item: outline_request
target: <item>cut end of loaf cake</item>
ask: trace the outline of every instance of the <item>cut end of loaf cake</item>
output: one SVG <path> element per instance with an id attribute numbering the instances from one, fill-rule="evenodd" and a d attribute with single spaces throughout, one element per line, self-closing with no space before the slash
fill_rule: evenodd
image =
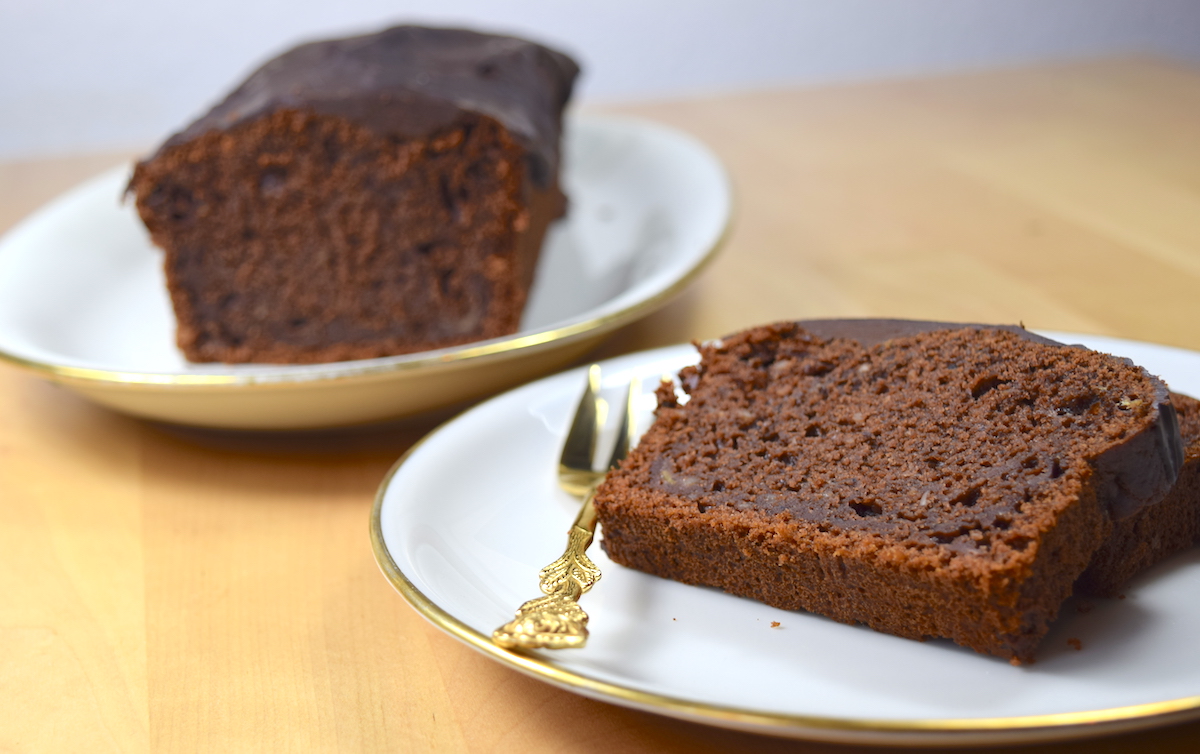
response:
<path id="1" fill-rule="evenodd" d="M 1020 662 L 1027 661 L 1077 579 L 1112 529 L 1115 508 L 1132 509 L 1160 501 L 1176 478 L 1179 450 L 1157 432 L 1170 409 L 1163 384 L 1124 360 L 1048 342 L 1014 328 L 950 327 L 902 328 L 879 339 L 879 321 L 867 321 L 857 341 L 854 326 L 786 323 L 754 329 L 701 347 L 702 362 L 680 375 L 690 401 L 681 406 L 664 390 L 655 423 L 625 464 L 607 480 L 596 497 L 607 552 L 618 563 L 689 583 L 711 585 L 788 609 L 804 609 L 909 638 L 946 637 L 975 650 Z"/>
<path id="2" fill-rule="evenodd" d="M 214 131 L 170 149 L 138 167 L 131 185 L 138 194 L 138 207 L 155 243 L 166 250 L 166 276 L 178 319 L 177 343 L 191 361 L 316 362 L 368 358 L 425 350 L 506 335 L 518 329 L 537 254 L 521 244 L 539 244 L 549 222 L 562 213 L 562 197 L 556 192 L 524 198 L 524 153 L 493 120 L 471 117 L 426 137 L 395 142 L 340 118 L 288 109 L 222 133 Z"/>

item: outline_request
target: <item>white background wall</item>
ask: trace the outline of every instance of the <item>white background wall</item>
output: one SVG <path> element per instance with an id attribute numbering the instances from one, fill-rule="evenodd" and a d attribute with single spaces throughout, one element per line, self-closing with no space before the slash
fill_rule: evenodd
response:
<path id="1" fill-rule="evenodd" d="M 299 41 L 373 30 L 400 20 L 471 26 L 516 33 L 552 43 L 579 58 L 587 69 L 578 94 L 591 101 L 686 95 L 735 89 L 900 76 L 1083 57 L 1152 54 L 1200 64 L 1200 0 L 491 0 L 4 0 L 0 0 L 0 159 L 150 146 L 204 110 L 259 62 Z"/>

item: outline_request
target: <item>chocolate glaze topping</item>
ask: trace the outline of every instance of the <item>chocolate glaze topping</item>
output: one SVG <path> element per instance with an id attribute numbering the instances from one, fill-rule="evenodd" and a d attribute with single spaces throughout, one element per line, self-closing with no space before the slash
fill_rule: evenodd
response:
<path id="1" fill-rule="evenodd" d="M 344 117 L 382 135 L 411 139 L 453 124 L 464 112 L 488 115 L 501 123 L 530 154 L 531 178 L 545 188 L 559 169 L 559 114 L 570 96 L 579 67 L 566 55 L 525 40 L 458 29 L 397 26 L 374 34 L 303 44 L 267 62 L 217 106 L 164 144 L 160 152 L 212 130 L 224 130 L 281 109 L 300 109 Z"/>

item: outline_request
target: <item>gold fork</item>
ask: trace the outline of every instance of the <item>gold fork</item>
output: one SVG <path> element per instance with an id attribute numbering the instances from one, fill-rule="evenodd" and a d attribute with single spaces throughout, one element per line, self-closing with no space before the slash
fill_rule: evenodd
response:
<path id="1" fill-rule="evenodd" d="M 584 646 L 588 637 L 588 615 L 578 604 L 578 599 L 599 581 L 601 573 L 585 552 L 593 540 L 596 524 L 596 514 L 593 502 L 595 491 L 610 469 L 615 468 L 633 444 L 635 425 L 635 402 L 640 393 L 640 381 L 635 378 L 628 387 L 623 414 L 614 447 L 605 470 L 596 471 L 593 465 L 597 439 L 605 420 L 604 406 L 598 396 L 600 388 L 600 366 L 594 364 L 589 368 L 587 385 L 579 403 L 560 457 L 558 476 L 560 487 L 584 502 L 569 532 L 566 550 L 561 557 L 539 572 L 540 587 L 545 596 L 528 601 L 519 608 L 514 619 L 493 632 L 493 642 L 505 648 L 542 649 L 578 648 Z"/>

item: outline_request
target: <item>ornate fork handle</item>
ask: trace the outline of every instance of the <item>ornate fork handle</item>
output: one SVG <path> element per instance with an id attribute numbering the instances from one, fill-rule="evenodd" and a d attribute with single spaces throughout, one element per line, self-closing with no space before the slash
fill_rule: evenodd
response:
<path id="1" fill-rule="evenodd" d="M 568 544 L 563 555 L 539 572 L 540 589 L 546 596 L 525 602 L 518 610 L 514 619 L 492 632 L 493 643 L 505 648 L 536 649 L 559 649 L 585 646 L 588 636 L 588 616 L 577 601 L 601 579 L 601 572 L 585 553 L 594 538 L 597 522 L 593 498 L 607 471 L 617 467 L 634 442 L 635 416 L 635 398 L 640 395 L 640 379 L 634 378 L 627 387 L 624 410 L 611 454 L 605 472 L 593 468 L 593 451 L 603 418 L 596 401 L 600 385 L 600 367 L 594 364 L 589 370 L 588 384 L 580 401 L 560 458 L 559 469 L 559 485 L 571 494 L 583 496 L 583 504 L 568 534 Z"/>
<path id="2" fill-rule="evenodd" d="M 567 549 L 562 556 L 539 572 L 540 588 L 544 594 L 572 594 L 577 597 L 590 590 L 601 577 L 600 571 L 585 553 L 595 536 L 592 530 L 575 525 L 569 533 Z"/>
<path id="3" fill-rule="evenodd" d="M 556 649 L 580 647 L 586 644 L 588 616 L 578 604 L 578 599 L 601 579 L 601 572 L 585 552 L 593 540 L 597 516 L 592 501 L 593 493 L 589 493 L 568 535 L 568 544 L 563 555 L 539 572 L 540 588 L 546 596 L 527 601 L 517 611 L 514 619 L 493 632 L 493 641 L 502 647 L 532 649 L 537 648 Z"/>

